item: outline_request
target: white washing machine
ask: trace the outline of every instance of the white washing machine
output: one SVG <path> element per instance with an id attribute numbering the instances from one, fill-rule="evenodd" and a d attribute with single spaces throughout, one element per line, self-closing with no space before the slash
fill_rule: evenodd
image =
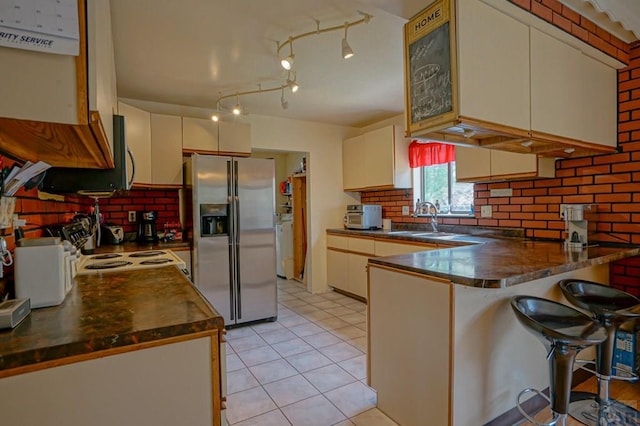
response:
<path id="1" fill-rule="evenodd" d="M 293 278 L 293 240 L 292 221 L 281 221 L 276 224 L 276 242 L 277 264 L 277 275 L 282 278 L 291 279 Z"/>

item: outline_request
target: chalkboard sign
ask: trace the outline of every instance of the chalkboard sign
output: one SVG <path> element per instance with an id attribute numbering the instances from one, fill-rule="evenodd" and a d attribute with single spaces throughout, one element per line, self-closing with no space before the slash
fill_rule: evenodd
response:
<path id="1" fill-rule="evenodd" d="M 453 38 L 455 33 L 453 26 L 451 0 L 440 0 L 417 15 L 405 25 L 405 69 L 407 130 L 410 134 L 418 130 L 452 120 L 456 114 L 456 91 L 455 52 L 451 50 L 455 44 Z"/>

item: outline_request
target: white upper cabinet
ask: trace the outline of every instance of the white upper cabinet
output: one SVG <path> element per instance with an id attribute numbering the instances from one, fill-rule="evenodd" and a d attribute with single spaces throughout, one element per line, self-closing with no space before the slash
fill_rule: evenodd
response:
<path id="1" fill-rule="evenodd" d="M 408 161 L 408 144 L 402 133 L 402 129 L 398 126 L 390 125 L 343 141 L 343 188 L 347 191 L 354 191 L 372 189 L 397 188 L 409 188 L 411 184 L 411 174 Z"/>
<path id="2" fill-rule="evenodd" d="M 578 105 L 584 119 L 580 127 L 579 138 L 587 142 L 617 147 L 617 70 L 582 53 L 581 94 L 581 99 Z"/>
<path id="3" fill-rule="evenodd" d="M 456 146 L 456 181 L 479 182 L 497 180 L 505 180 L 539 178 L 550 178 L 555 177 L 555 159 L 546 157 L 539 157 L 534 154 L 523 154 L 504 151 L 470 147 Z"/>
<path id="4" fill-rule="evenodd" d="M 460 0 L 458 4 L 458 56 L 460 115 L 469 118 L 498 124 L 528 131 L 530 127 L 529 46 L 529 27 L 522 23 L 477 0 Z"/>
<path id="5" fill-rule="evenodd" d="M 222 121 L 218 123 L 219 129 L 218 138 L 219 148 L 218 150 L 220 155 L 245 155 L 247 156 L 251 154 L 251 131 L 250 124 L 236 121 L 232 122 L 226 122 Z"/>
<path id="6" fill-rule="evenodd" d="M 182 138 L 183 150 L 187 152 L 209 153 L 213 153 L 217 154 L 219 150 L 218 143 L 218 136 L 219 124 L 209 119 L 186 117 L 182 117 L 183 127 L 183 134 Z"/>
<path id="7" fill-rule="evenodd" d="M 151 147 L 152 181 L 153 185 L 174 186 L 182 186 L 182 120 L 180 116 L 176 116 L 156 114 L 151 114 Z"/>
<path id="8" fill-rule="evenodd" d="M 151 114 L 148 112 L 119 101 L 118 106 L 118 114 L 125 116 L 125 140 L 134 157 L 135 165 L 135 171 L 134 184 L 151 184 L 152 180 L 151 141 Z"/>

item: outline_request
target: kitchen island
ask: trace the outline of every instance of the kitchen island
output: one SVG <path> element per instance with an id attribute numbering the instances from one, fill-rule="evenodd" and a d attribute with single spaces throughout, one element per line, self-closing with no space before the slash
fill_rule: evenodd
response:
<path id="1" fill-rule="evenodd" d="M 368 263 L 368 337 L 368 382 L 378 393 L 378 408 L 398 423 L 406 426 L 427 424 L 473 426 L 487 423 L 514 407 L 517 394 L 526 387 L 545 389 L 548 385 L 548 367 L 543 346 L 517 322 L 509 305 L 510 298 L 517 294 L 527 294 L 565 302 L 555 283 L 562 279 L 576 278 L 608 283 L 609 273 L 608 262 L 640 254 L 639 248 L 623 247 L 591 247 L 578 251 L 565 251 L 562 242 L 482 239 L 467 238 L 465 244 L 455 247 L 370 259 Z M 592 352 L 585 351 L 582 357 L 593 357 Z"/>
<path id="2" fill-rule="evenodd" d="M 176 267 L 167 266 L 150 269 L 80 275 L 75 278 L 75 284 L 61 305 L 33 310 L 29 316 L 14 329 L 0 331 L 0 410 L 5 424 L 20 425 L 47 424 L 82 425 L 145 424 L 164 425 L 189 424 L 221 424 L 222 388 L 220 343 L 224 325 L 222 318 Z"/>

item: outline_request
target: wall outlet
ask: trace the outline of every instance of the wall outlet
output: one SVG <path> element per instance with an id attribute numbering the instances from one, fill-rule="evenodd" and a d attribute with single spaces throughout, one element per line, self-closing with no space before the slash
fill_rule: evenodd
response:
<path id="1" fill-rule="evenodd" d="M 131 222 L 135 222 L 136 220 L 136 211 L 128 211 L 128 221 Z"/>
<path id="2" fill-rule="evenodd" d="M 409 206 L 402 206 L 402 215 L 404 216 L 408 216 L 409 214 L 410 209 Z"/>
<path id="3" fill-rule="evenodd" d="M 492 206 L 490 205 L 484 205 L 482 206 L 481 207 L 481 217 L 488 218 L 492 217 Z"/>

